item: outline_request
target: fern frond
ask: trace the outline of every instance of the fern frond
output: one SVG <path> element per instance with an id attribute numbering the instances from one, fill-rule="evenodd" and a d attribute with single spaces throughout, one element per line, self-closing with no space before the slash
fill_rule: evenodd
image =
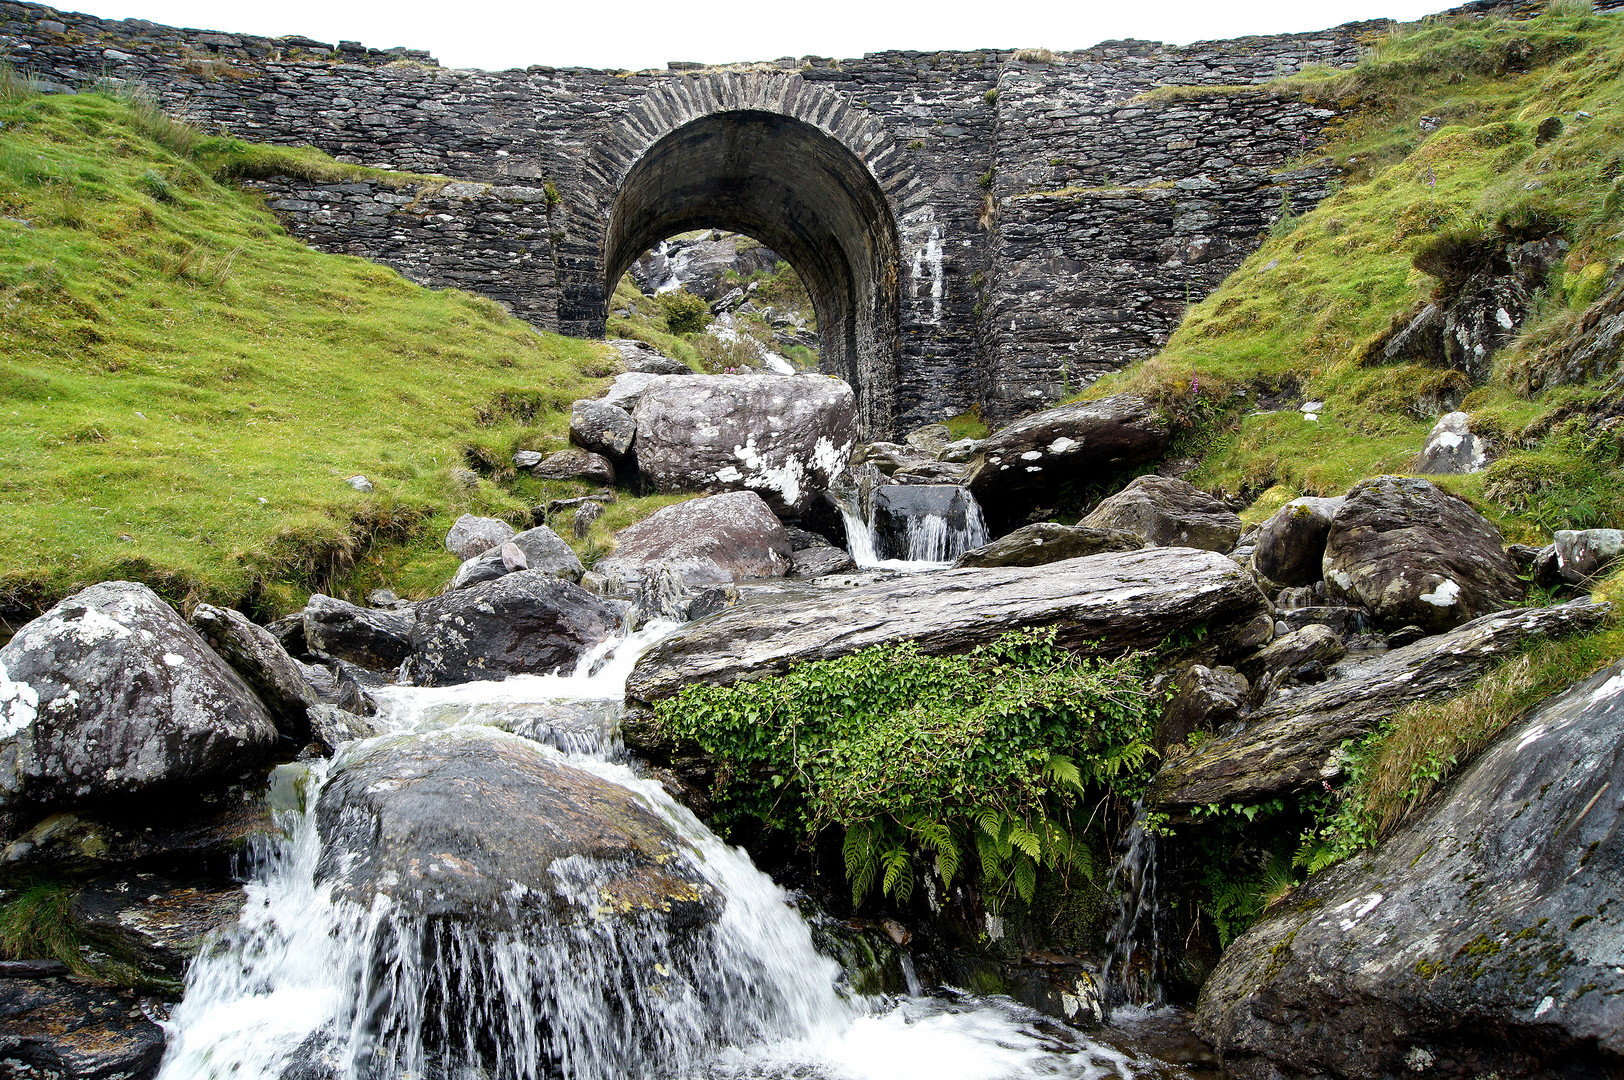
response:
<path id="1" fill-rule="evenodd" d="M 885 866 L 882 888 L 884 894 L 893 898 L 900 903 L 904 903 L 911 897 L 914 881 L 912 862 L 905 848 L 898 846 L 887 851 L 882 859 Z"/>
<path id="2" fill-rule="evenodd" d="M 1043 769 L 1043 774 L 1045 778 L 1057 784 L 1072 787 L 1081 791 L 1084 785 L 1081 773 L 1075 761 L 1069 757 L 1058 754 L 1051 754 Z"/>
<path id="3" fill-rule="evenodd" d="M 1011 818 L 1011 826 L 1009 834 L 1009 841 L 1013 847 L 1019 850 L 1035 861 L 1042 857 L 1042 844 L 1038 835 L 1033 832 L 1023 823 Z"/>
<path id="4" fill-rule="evenodd" d="M 1037 879 L 1037 864 L 1023 852 L 1016 856 L 1011 876 L 1017 895 L 1025 902 L 1030 902 L 1035 894 Z"/>

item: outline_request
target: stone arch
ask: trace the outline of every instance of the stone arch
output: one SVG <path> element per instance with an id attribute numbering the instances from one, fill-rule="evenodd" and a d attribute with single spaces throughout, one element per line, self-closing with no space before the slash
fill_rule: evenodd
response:
<path id="1" fill-rule="evenodd" d="M 845 95 L 815 87 L 795 73 L 712 73 L 673 79 L 650 91 L 625 114 L 595 152 L 589 167 L 599 191 L 597 261 L 602 277 L 595 284 L 602 299 L 641 252 L 674 233 L 700 228 L 720 228 L 749 235 L 783 255 L 803 278 L 817 311 L 825 369 L 854 385 L 863 432 L 875 437 L 891 434 L 897 397 L 900 324 L 898 218 L 913 208 L 919 187 L 890 135 L 852 106 Z"/>

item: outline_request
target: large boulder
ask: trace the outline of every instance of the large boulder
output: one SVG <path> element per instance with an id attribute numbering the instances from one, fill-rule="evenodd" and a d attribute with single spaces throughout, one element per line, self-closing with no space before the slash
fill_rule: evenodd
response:
<path id="1" fill-rule="evenodd" d="M 1366 606 L 1378 625 L 1392 628 L 1413 625 L 1435 632 L 1446 630 L 1485 614 L 1518 605 L 1526 591 L 1497 528 L 1465 502 L 1422 479 L 1383 476 L 1356 484 L 1333 519 L 1327 538 L 1322 570 L 1330 593 Z"/>
<path id="2" fill-rule="evenodd" d="M 658 492 L 755 490 L 779 516 L 798 517 L 844 468 L 856 439 L 857 417 L 854 394 L 846 383 L 826 376 L 719 375 L 657 377 L 643 392 L 636 408 L 636 465 L 645 482 Z"/>
<path id="3" fill-rule="evenodd" d="M 1125 532 L 1138 537 L 1148 545 L 1188 547 L 1227 553 L 1235 548 L 1242 530 L 1240 519 L 1224 502 L 1180 479 L 1147 474 L 1137 478 L 1121 491 L 1105 500 L 1079 524 L 1090 527 Z"/>
<path id="4" fill-rule="evenodd" d="M 1263 525 L 1257 536 L 1252 563 L 1262 576 L 1282 586 L 1305 586 L 1321 580 L 1323 573 L 1323 558 L 1326 539 L 1333 519 L 1346 500 L 1342 497 L 1328 498 L 1305 497 L 1289 501 Z"/>
<path id="5" fill-rule="evenodd" d="M 572 407 L 569 431 L 571 442 L 583 449 L 603 456 L 613 461 L 621 461 L 630 453 L 637 430 L 637 423 L 625 409 L 597 400 L 577 400 Z"/>
<path id="6" fill-rule="evenodd" d="M 539 570 L 524 570 L 444 595 L 418 605 L 411 640 L 410 676 L 417 685 L 447 685 L 517 674 L 546 674 L 560 668 L 569 669 L 593 647 L 620 631 L 620 615 L 597 597 L 578 586 Z"/>
<path id="7" fill-rule="evenodd" d="M 57 805 L 142 793 L 166 785 L 224 778 L 254 767 L 276 746 L 276 724 L 252 689 L 164 601 L 142 584 L 113 580 L 88 587 L 24 626 L 0 652 L 0 809 Z"/>
<path id="8" fill-rule="evenodd" d="M 1157 459 L 1169 446 L 1171 432 L 1152 404 L 1138 395 L 1124 394 L 1096 401 L 1065 405 L 1030 415 L 1000 430 L 981 443 L 965 480 L 997 526 L 1019 522 L 1035 507 L 1051 507 L 1070 490 L 1097 484 L 1102 476 Z"/>
<path id="9" fill-rule="evenodd" d="M 523 555 L 523 569 L 537 571 L 572 582 L 578 582 L 585 571 L 578 557 L 565 541 L 544 524 L 518 534 L 505 544 L 464 562 L 447 588 L 448 593 L 503 576 L 516 568 L 510 553 L 505 559 L 504 554 L 510 545 Z"/>
<path id="10" fill-rule="evenodd" d="M 1342 744 L 1365 734 L 1409 704 L 1458 694 L 1493 666 L 1535 638 L 1563 636 L 1595 629 L 1610 608 L 1606 605 L 1570 604 L 1551 608 L 1508 611 L 1481 618 L 1445 634 L 1421 640 L 1353 668 L 1342 677 L 1270 701 L 1250 717 L 1248 727 L 1238 734 L 1205 743 L 1190 756 L 1166 763 L 1155 778 L 1146 803 L 1158 809 L 1181 812 L 1213 804 L 1254 803 L 1337 779 L 1343 772 Z"/>
<path id="11" fill-rule="evenodd" d="M 665 507 L 640 522 L 614 534 L 615 551 L 594 566 L 594 572 L 606 578 L 619 578 L 632 585 L 642 580 L 654 565 L 667 565 L 689 586 L 717 585 L 750 578 L 782 577 L 788 572 L 793 546 L 783 525 L 760 496 L 749 490 L 690 500 Z"/>
<path id="12" fill-rule="evenodd" d="M 692 369 L 681 361 L 667 357 L 651 346 L 643 342 L 629 339 L 610 339 L 605 342 L 616 350 L 626 371 L 663 375 L 693 374 Z"/>
<path id="13" fill-rule="evenodd" d="M 977 544 L 987 536 L 979 508 L 966 488 L 953 485 L 887 485 L 874 488 L 871 497 L 874 544 L 879 558 L 946 561 L 957 555 L 949 548 L 952 538 L 957 537 L 962 549 L 963 543 Z"/>
<path id="14" fill-rule="evenodd" d="M 1137 536 L 1120 531 L 1042 522 L 1025 526 L 990 543 L 963 553 L 956 559 L 955 568 L 1015 566 L 1034 566 L 1111 551 L 1137 550 L 1145 545 Z"/>
<path id="15" fill-rule="evenodd" d="M 630 371 L 614 378 L 608 390 L 598 400 L 604 403 L 624 410 L 630 413 L 634 412 L 644 392 L 661 377 L 654 374 Z"/>
<path id="16" fill-rule="evenodd" d="M 1546 704 L 1508 731 L 1453 781 L 1433 805 L 1373 852 L 1321 873 L 1234 942 L 1203 989 L 1196 1017 L 1198 1031 L 1218 1048 L 1229 1075 L 1249 1080 L 1290 1076 L 1376 1080 L 1399 1076 L 1614 1076 L 1624 1055 L 1624 932 L 1612 912 L 1624 872 L 1624 835 L 1618 828 L 1618 792 L 1624 789 L 1624 663 L 1616 663 Z"/>
<path id="17" fill-rule="evenodd" d="M 281 732 L 301 746 L 309 734 L 307 710 L 321 701 L 319 693 L 306 674 L 306 667 L 287 654 L 276 637 L 235 610 L 200 604 L 193 611 L 191 624 L 208 643 L 250 686 L 269 710 Z"/>
<path id="18" fill-rule="evenodd" d="M 1031 568 L 952 570 L 809 594 L 806 598 L 771 605 L 739 606 L 705 622 L 692 624 L 655 645 L 637 664 L 628 683 L 628 696 L 647 702 L 669 697 L 690 683 L 723 684 L 781 673 L 796 663 L 844 655 L 869 646 L 912 641 L 931 654 L 961 653 L 1017 628 L 1055 626 L 1059 643 L 1086 655 L 1111 655 L 1157 646 L 1180 632 L 1204 625 L 1201 650 L 1208 657 L 1249 654 L 1273 633 L 1268 601 L 1247 573 L 1225 556 L 1189 549 L 1159 548 L 1099 555 Z"/>
<path id="19" fill-rule="evenodd" d="M 304 634 L 307 647 L 314 654 L 348 662 L 371 671 L 394 672 L 411 652 L 411 635 L 415 620 L 410 611 L 365 608 L 322 594 L 312 594 L 303 611 Z"/>
<path id="20" fill-rule="evenodd" d="M 459 517 L 448 532 L 445 543 L 446 549 L 461 560 L 465 560 L 504 543 L 515 535 L 514 527 L 499 519 L 465 514 Z"/>

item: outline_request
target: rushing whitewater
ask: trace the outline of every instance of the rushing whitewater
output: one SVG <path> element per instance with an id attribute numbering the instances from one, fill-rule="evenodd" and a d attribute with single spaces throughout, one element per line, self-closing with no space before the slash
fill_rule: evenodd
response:
<path id="1" fill-rule="evenodd" d="M 272 786 L 286 836 L 262 849 L 240 924 L 197 958 L 172 1021 L 160 1080 L 406 1080 L 432 1077 L 590 1080 L 647 1077 L 823 1078 L 827 1080 L 1020 1080 L 1028 1078 L 1130 1076 L 1137 1068 L 1122 1052 L 1084 1041 L 1060 1042 L 1038 1016 L 1007 1003 L 861 999 L 844 993 L 841 968 L 814 948 L 811 932 L 787 894 L 649 779 L 616 758 L 612 727 L 632 664 L 671 624 L 658 624 L 587 656 L 572 676 L 526 677 L 437 689 L 393 687 L 376 693 L 386 735 L 345 746 L 331 763 L 283 766 Z M 392 740 L 444 740 L 451 737 L 508 740 L 631 792 L 692 848 L 695 869 L 725 902 L 713 924 L 684 934 L 657 918 L 602 917 L 598 868 L 589 858 L 560 859 L 551 870 L 580 916 L 491 928 L 422 916 L 379 894 L 367 905 L 340 898 L 320 869 L 361 854 L 323 849 L 315 809 L 320 791 L 350 763 Z"/>
<path id="2" fill-rule="evenodd" d="M 989 534 L 978 503 L 966 492 L 966 519 L 962 527 L 952 523 L 943 515 L 931 513 L 910 517 L 906 529 L 907 550 L 904 557 L 882 557 L 873 522 L 842 506 L 842 514 L 852 558 L 859 567 L 915 571 L 946 569 L 960 554 L 988 543 Z"/>

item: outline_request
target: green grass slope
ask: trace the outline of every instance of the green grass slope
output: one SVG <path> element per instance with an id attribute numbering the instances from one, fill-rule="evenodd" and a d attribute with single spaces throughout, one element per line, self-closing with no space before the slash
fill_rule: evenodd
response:
<path id="1" fill-rule="evenodd" d="M 1624 525 L 1619 438 L 1597 437 L 1582 418 L 1561 419 L 1604 392 L 1600 387 L 1565 387 L 1532 394 L 1519 372 L 1596 298 L 1624 254 L 1624 22 L 1568 4 L 1529 20 L 1428 20 L 1381 38 L 1354 72 L 1307 72 L 1266 88 L 1346 109 L 1329 145 L 1305 161 L 1332 159 L 1346 171 L 1340 188 L 1313 212 L 1278 223 L 1262 247 L 1209 298 L 1192 307 L 1162 353 L 1088 389 L 1087 398 L 1133 389 L 1155 398 L 1184 433 L 1183 448 L 1201 463 L 1190 479 L 1203 486 L 1263 494 L 1248 516 L 1259 519 L 1299 493 L 1338 494 L 1366 475 L 1409 471 L 1435 416 L 1438 391 L 1462 386 L 1463 376 L 1436 367 L 1372 364 L 1370 346 L 1432 294 L 1440 282 L 1413 265 L 1418 254 L 1455 238 L 1514 237 L 1531 228 L 1558 230 L 1571 244 L 1564 267 L 1546 284 L 1539 311 L 1484 385 L 1470 389 L 1463 406 L 1500 445 L 1502 457 L 1486 473 L 1441 481 L 1494 516 L 1511 539 L 1542 543 L 1552 528 Z M 1315 424 L 1290 407 L 1274 412 L 1255 409 L 1259 391 L 1327 403 Z M 1538 127 L 1551 116 L 1562 120 L 1562 134 L 1536 145 Z M 1200 95 L 1201 89 L 1165 88 L 1159 97 Z"/>
<path id="2" fill-rule="evenodd" d="M 22 616 L 83 583 L 117 576 L 147 581 L 177 603 L 215 600 L 271 614 L 316 588 L 355 593 L 378 583 L 416 594 L 436 589 L 456 566 L 439 542 L 454 515 L 470 510 L 521 519 L 527 506 L 587 489 L 513 477 L 512 451 L 563 446 L 570 402 L 597 392 L 611 367 L 604 345 L 537 333 L 488 300 L 455 291 L 430 291 L 365 260 L 321 254 L 288 237 L 255 197 L 228 184 L 231 177 L 279 172 L 333 179 L 356 171 L 309 151 L 272 149 L 201 135 L 144 106 L 99 94 L 44 98 L 10 94 L 0 106 L 0 607 Z M 635 500 L 607 515 L 587 547 L 638 509 Z M 365 494 L 344 482 L 358 473 L 375 486 Z"/>

